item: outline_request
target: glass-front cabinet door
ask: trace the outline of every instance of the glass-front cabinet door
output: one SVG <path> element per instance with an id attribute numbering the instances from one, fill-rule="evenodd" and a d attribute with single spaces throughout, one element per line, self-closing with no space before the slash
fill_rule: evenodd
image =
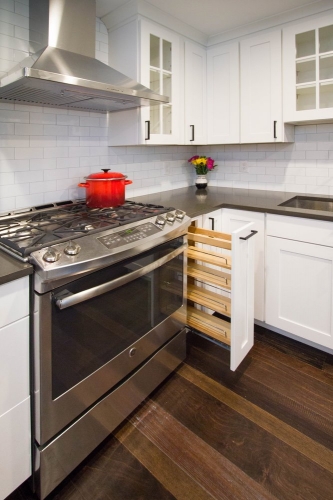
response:
<path id="1" fill-rule="evenodd" d="M 141 43 L 141 83 L 158 93 L 169 97 L 169 103 L 161 105 L 151 106 L 142 109 L 142 114 L 141 132 L 144 143 L 159 144 L 178 144 L 180 131 L 179 122 L 179 96 L 180 92 L 179 83 L 179 36 L 172 32 L 151 24 L 141 19 L 140 23 Z"/>
<path id="2" fill-rule="evenodd" d="M 298 122 L 333 118 L 333 14 L 323 18 L 313 20 L 303 24 L 287 28 L 283 33 L 284 45 L 283 57 L 284 65 L 284 120 Z"/>

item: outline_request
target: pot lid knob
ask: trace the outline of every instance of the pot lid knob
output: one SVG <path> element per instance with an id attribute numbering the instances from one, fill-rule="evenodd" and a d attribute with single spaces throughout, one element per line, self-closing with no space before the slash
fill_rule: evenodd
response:
<path id="1" fill-rule="evenodd" d="M 106 173 L 110 171 L 110 169 L 100 169 L 105 173 Z"/>

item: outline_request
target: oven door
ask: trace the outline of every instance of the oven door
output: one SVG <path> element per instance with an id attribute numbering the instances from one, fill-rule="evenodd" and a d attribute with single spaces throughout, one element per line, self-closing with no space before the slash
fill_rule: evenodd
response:
<path id="1" fill-rule="evenodd" d="M 184 318 L 184 273 L 186 240 L 186 235 L 163 244 L 151 250 L 78 279 L 44 295 L 35 294 L 35 378 L 36 440 L 41 446 L 80 416 L 102 397 L 112 390 L 132 372 L 182 329 L 185 323 Z"/>

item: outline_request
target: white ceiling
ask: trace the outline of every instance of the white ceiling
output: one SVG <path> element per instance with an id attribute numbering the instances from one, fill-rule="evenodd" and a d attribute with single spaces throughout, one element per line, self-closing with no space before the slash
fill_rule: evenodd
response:
<path id="1" fill-rule="evenodd" d="M 322 0 L 145 0 L 149 3 L 186 23 L 207 36 L 212 36 L 258 21 L 299 8 L 320 2 Z M 102 17 L 131 0 L 96 0 L 96 11 L 98 17 Z"/>

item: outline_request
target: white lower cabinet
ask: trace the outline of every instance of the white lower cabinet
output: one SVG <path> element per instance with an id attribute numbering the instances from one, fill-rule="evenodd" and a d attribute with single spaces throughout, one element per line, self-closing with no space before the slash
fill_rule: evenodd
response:
<path id="1" fill-rule="evenodd" d="M 332 242 L 333 230 L 333 223 L 271 215 L 267 214 L 266 287 L 266 324 L 280 329 L 321 346 L 333 349 L 333 246 Z"/>
<path id="2" fill-rule="evenodd" d="M 260 321 L 265 321 L 265 309 L 264 305 L 265 297 L 265 220 L 265 214 L 263 213 L 231 209 L 222 209 L 222 222 L 220 230 L 227 233 L 230 233 L 250 222 L 253 222 L 253 229 L 258 232 L 254 240 L 254 255 L 254 281 L 255 285 L 254 298 L 254 318 Z"/>
<path id="3" fill-rule="evenodd" d="M 31 432 L 30 401 L 29 366 L 29 277 L 24 277 L 0 286 L 0 378 L 1 382 L 0 401 L 0 500 L 6 497 L 31 475 Z"/>

